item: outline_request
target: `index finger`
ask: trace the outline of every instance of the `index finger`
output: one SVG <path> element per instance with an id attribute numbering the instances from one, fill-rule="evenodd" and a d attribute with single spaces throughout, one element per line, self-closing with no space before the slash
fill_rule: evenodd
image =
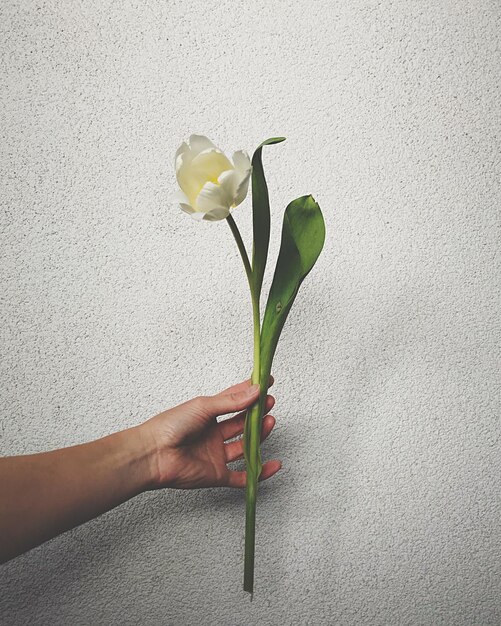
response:
<path id="1" fill-rule="evenodd" d="M 249 387 L 252 383 L 251 379 L 247 379 L 247 380 L 232 386 L 215 395 L 227 395 L 231 393 L 237 393 L 243 391 Z M 274 382 L 274 377 L 270 374 L 268 388 L 272 386 Z"/>

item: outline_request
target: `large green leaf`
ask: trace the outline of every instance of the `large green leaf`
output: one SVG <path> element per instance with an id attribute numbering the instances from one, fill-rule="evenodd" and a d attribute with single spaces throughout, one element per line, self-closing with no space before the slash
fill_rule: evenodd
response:
<path id="1" fill-rule="evenodd" d="M 281 245 L 274 276 L 269 295 L 261 331 L 261 380 L 267 380 L 271 370 L 272 362 L 281 332 L 287 317 L 301 284 L 314 265 L 323 247 L 325 236 L 325 225 L 320 208 L 311 195 L 298 198 L 290 203 L 285 212 L 282 231 Z"/>
<path id="2" fill-rule="evenodd" d="M 269 138 L 261 144 L 256 150 L 252 159 L 252 193 L 253 215 L 253 247 L 252 262 L 253 278 L 255 293 L 260 294 L 264 275 L 268 252 L 270 232 L 270 212 L 268 190 L 262 163 L 262 146 L 280 143 L 286 139 L 283 137 Z"/>
<path id="3" fill-rule="evenodd" d="M 311 196 L 303 196 L 290 203 L 285 212 L 283 224 L 281 246 L 261 330 L 261 353 L 259 377 L 261 385 L 260 401 L 248 411 L 245 422 L 244 433 L 244 455 L 246 462 L 247 477 L 246 484 L 246 514 L 244 580 L 244 589 L 252 593 L 254 576 L 255 528 L 257 486 L 262 467 L 260 448 L 260 437 L 262 421 L 265 405 L 267 388 L 272 361 L 283 326 L 302 282 L 315 263 L 322 249 L 325 237 L 325 228 L 322 214 L 318 205 Z M 268 243 L 266 238 L 266 253 Z"/>

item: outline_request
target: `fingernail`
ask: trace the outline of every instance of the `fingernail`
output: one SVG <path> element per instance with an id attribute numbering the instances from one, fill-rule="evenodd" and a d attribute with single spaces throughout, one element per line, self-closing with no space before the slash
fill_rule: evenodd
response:
<path id="1" fill-rule="evenodd" d="M 259 384 L 253 384 L 248 388 L 247 393 L 248 396 L 252 396 L 258 391 L 260 387 Z"/>

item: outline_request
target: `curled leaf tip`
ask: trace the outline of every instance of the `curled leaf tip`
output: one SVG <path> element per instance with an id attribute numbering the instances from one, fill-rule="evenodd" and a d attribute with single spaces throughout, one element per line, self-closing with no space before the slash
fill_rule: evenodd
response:
<path id="1" fill-rule="evenodd" d="M 314 197 L 310 194 L 304 197 L 305 203 L 304 201 L 304 206 L 306 209 L 310 209 L 317 208 L 319 204 L 315 201 Z"/>
<path id="2" fill-rule="evenodd" d="M 275 137 L 267 139 L 260 144 L 259 148 L 265 145 L 270 145 L 280 143 L 286 140 L 286 138 L 284 137 Z"/>

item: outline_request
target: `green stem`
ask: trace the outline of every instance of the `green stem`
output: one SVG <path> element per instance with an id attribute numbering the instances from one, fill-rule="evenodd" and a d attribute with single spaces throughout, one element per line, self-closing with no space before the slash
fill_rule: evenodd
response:
<path id="1" fill-rule="evenodd" d="M 253 315 L 254 343 L 254 357 L 252 377 L 252 383 L 257 385 L 260 381 L 259 375 L 260 371 L 260 299 L 259 294 L 255 288 L 251 266 L 249 260 L 244 244 L 238 228 L 231 214 L 226 219 L 234 236 L 242 258 L 248 281 L 251 295 Z"/>
<path id="2" fill-rule="evenodd" d="M 261 341 L 260 330 L 260 295 L 254 284 L 252 271 L 244 244 L 237 226 L 231 215 L 228 215 L 227 220 L 235 239 L 241 255 L 249 284 L 251 295 L 253 315 L 254 341 L 254 357 L 252 379 L 252 384 L 261 384 L 260 396 L 259 401 L 250 408 L 247 412 L 244 429 L 244 445 L 247 474 L 246 487 L 246 514 L 245 537 L 244 576 L 244 590 L 253 593 L 255 541 L 256 502 L 258 481 L 261 470 L 260 443 L 261 423 L 267 389 L 265 381 L 260 381 L 260 368 L 261 364 L 260 345 Z"/>
<path id="3" fill-rule="evenodd" d="M 231 214 L 230 213 L 226 219 L 229 225 L 238 247 L 243 262 L 249 285 L 251 292 L 251 296 L 253 296 L 253 286 L 252 271 L 248 256 L 241 236 L 238 228 Z"/>
<path id="4" fill-rule="evenodd" d="M 261 472 L 260 445 L 261 420 L 262 416 L 262 386 L 261 388 L 260 399 L 247 412 L 244 430 L 244 447 L 247 448 L 246 463 L 247 467 L 246 494 L 245 554 L 244 559 L 244 590 L 253 594 L 254 566 L 256 506 L 258 479 Z M 252 381 L 255 385 L 260 383 L 260 328 L 259 297 L 252 293 L 254 329 L 254 363 L 252 375 Z"/>

